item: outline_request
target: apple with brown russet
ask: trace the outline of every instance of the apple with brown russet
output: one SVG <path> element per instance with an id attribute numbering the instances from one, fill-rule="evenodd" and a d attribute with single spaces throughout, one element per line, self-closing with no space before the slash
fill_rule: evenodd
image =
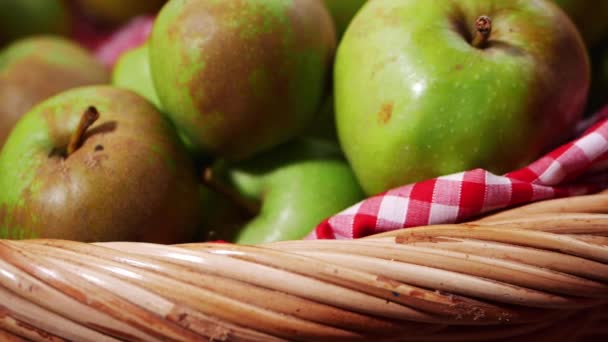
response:
<path id="1" fill-rule="evenodd" d="M 0 238 L 54 238 L 84 241 L 146 241 L 160 243 L 175 243 L 192 241 L 201 222 L 201 213 L 199 209 L 198 178 L 193 164 L 170 123 L 146 100 L 133 92 L 108 86 L 93 86 L 69 90 L 44 101 L 21 118 L 11 133 L 0 156 Z"/>
<path id="2" fill-rule="evenodd" d="M 164 111 L 197 152 L 231 160 L 244 160 L 286 142 L 299 134 L 312 120 L 320 105 L 328 86 L 329 72 L 333 59 L 336 42 L 335 30 L 330 14 L 322 1 L 298 0 L 244 0 L 239 2 L 198 0 L 184 1 L 170 0 L 157 16 L 148 45 L 150 61 L 150 70 L 157 94 Z"/>

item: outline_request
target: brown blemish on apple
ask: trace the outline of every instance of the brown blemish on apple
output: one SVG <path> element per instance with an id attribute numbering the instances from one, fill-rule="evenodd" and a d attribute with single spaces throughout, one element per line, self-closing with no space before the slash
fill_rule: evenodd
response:
<path id="1" fill-rule="evenodd" d="M 388 123 L 392 117 L 394 105 L 393 103 L 387 103 L 383 104 L 379 112 L 378 113 L 378 122 L 383 125 Z"/>
<path id="2" fill-rule="evenodd" d="M 463 67 L 463 64 L 457 64 L 455 65 L 454 66 L 454 70 L 455 70 L 459 71 L 463 69 L 464 65 Z"/>
<path id="3" fill-rule="evenodd" d="M 374 79 L 378 72 L 379 72 L 386 66 L 397 61 L 398 61 L 398 56 L 393 56 L 384 61 L 380 62 L 374 65 L 373 70 L 372 68 L 371 78 Z"/>

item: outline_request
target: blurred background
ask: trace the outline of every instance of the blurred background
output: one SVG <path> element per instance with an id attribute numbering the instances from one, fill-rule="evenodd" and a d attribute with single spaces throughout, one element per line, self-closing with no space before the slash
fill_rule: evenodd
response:
<path id="1" fill-rule="evenodd" d="M 17 39 L 36 34 L 59 34 L 76 38 L 89 47 L 94 47 L 115 30 L 137 16 L 156 13 L 166 1 L 162 0 L 133 1 L 111 0 L 0 0 L 0 43 L 5 44 Z"/>

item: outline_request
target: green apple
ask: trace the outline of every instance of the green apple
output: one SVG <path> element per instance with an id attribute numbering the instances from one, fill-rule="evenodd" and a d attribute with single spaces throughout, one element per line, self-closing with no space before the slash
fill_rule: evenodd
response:
<path id="1" fill-rule="evenodd" d="M 39 104 L 20 120 L 9 137 L 0 155 L 0 238 L 52 238 L 82 241 L 146 241 L 158 243 L 178 243 L 192 240 L 201 221 L 198 187 L 198 176 L 192 163 L 169 122 L 145 99 L 130 91 L 108 86 L 92 86 L 78 88 L 61 93 Z"/>
<path id="2" fill-rule="evenodd" d="M 336 121 L 339 138 L 346 155 L 367 194 L 374 194 L 394 187 L 429 178 L 475 168 L 484 168 L 499 174 L 516 169 L 535 159 L 547 148 L 569 134 L 582 114 L 588 92 L 590 75 L 589 58 L 581 37 L 569 18 L 552 2 L 544 0 L 482 1 L 470 0 L 454 1 L 374 0 L 362 8 L 345 34 L 338 50 L 335 68 Z"/>
<path id="3" fill-rule="evenodd" d="M 157 12 L 164 4 L 167 0 L 75 0 L 78 5 L 86 15 L 100 23 L 114 26 L 122 24 L 134 17 L 141 15 L 153 13 Z"/>
<path id="4" fill-rule="evenodd" d="M 554 0 L 570 17 L 575 23 L 589 47 L 594 47 L 603 39 L 608 38 L 608 1 L 602 0 Z"/>
<path id="5" fill-rule="evenodd" d="M 71 19 L 65 1 L 61 0 L 0 0 L 0 44 L 30 35 L 43 34 L 65 34 L 69 32 Z"/>
<path id="6" fill-rule="evenodd" d="M 336 26 L 337 36 L 341 37 L 346 30 L 352 19 L 356 14 L 360 8 L 364 5 L 367 0 L 324 0 L 324 1 L 330 12 L 334 20 Z"/>
<path id="7" fill-rule="evenodd" d="M 146 98 L 158 108 L 162 108 L 154 86 L 150 72 L 150 67 L 148 55 L 148 48 L 147 43 L 123 53 L 113 68 L 112 77 L 112 84 L 119 87 L 131 90 Z"/>
<path id="8" fill-rule="evenodd" d="M 0 148 L 10 131 L 19 118 L 39 102 L 62 91 L 76 87 L 97 84 L 103 84 L 109 82 L 109 74 L 105 67 L 90 53 L 70 40 L 57 36 L 43 36 L 33 36 L 15 41 L 0 52 Z"/>
<path id="9" fill-rule="evenodd" d="M 307 235 L 324 219 L 362 200 L 364 195 L 350 167 L 343 157 L 337 145 L 320 139 L 306 138 L 299 138 L 276 148 L 250 160 L 237 163 L 218 162 L 213 169 L 216 183 L 225 184 L 220 193 L 229 193 L 228 197 L 251 214 L 252 218 L 238 231 L 236 237 L 225 236 L 220 233 L 215 236 L 238 243 L 255 244 L 282 240 L 301 239 Z"/>
<path id="10" fill-rule="evenodd" d="M 163 8 L 155 21 L 149 43 L 151 72 L 162 106 L 180 131 L 184 132 L 199 152 L 234 160 L 242 160 L 287 141 L 299 133 L 312 119 L 322 101 L 335 49 L 335 30 L 329 14 L 322 2 L 306 0 L 247 0 L 239 1 L 193 0 L 170 0 Z"/>

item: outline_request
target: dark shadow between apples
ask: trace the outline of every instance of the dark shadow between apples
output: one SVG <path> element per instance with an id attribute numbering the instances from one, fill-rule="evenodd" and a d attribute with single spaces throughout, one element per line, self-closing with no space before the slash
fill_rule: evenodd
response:
<path id="1" fill-rule="evenodd" d="M 491 40 L 487 42 L 487 47 L 486 47 L 489 51 L 494 50 L 498 50 L 505 53 L 515 57 L 521 57 L 525 55 L 525 52 L 520 47 L 498 40 Z"/>
<path id="2" fill-rule="evenodd" d="M 300 137 L 282 144 L 252 159 L 232 164 L 233 167 L 246 169 L 248 173 L 258 175 L 267 173 L 284 165 L 289 164 L 302 163 L 307 161 L 330 160 L 345 160 L 341 150 L 331 142 L 321 138 L 309 137 Z M 302 139 L 315 142 L 312 146 L 307 145 L 303 147 L 298 144 L 294 144 L 294 141 Z M 328 145 L 334 146 L 330 153 L 323 150 L 329 150 Z"/>

